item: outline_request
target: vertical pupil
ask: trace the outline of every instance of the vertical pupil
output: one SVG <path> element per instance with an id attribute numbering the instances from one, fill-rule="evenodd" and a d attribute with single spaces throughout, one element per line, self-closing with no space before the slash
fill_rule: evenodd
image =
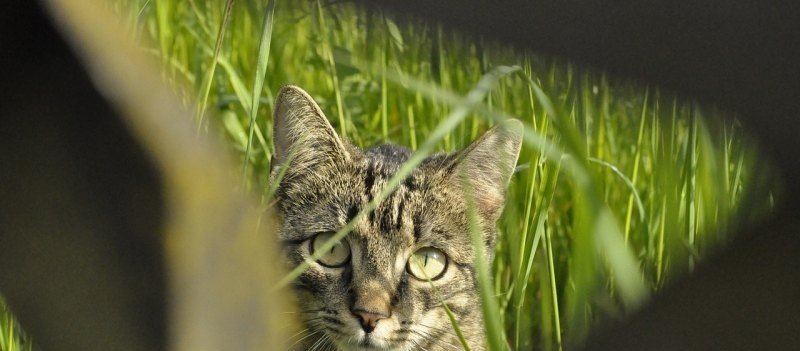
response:
<path id="1" fill-rule="evenodd" d="M 424 261 L 423 266 L 427 266 L 427 264 L 429 256 L 430 255 L 426 254 L 425 257 Z"/>

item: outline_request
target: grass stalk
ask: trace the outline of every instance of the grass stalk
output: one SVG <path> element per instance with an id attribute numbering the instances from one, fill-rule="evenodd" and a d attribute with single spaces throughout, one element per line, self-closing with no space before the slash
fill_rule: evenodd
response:
<path id="1" fill-rule="evenodd" d="M 247 174 L 247 167 L 250 162 L 250 155 L 253 136 L 256 125 L 256 120 L 258 113 L 261 93 L 263 89 L 269 58 L 274 19 L 275 6 L 278 0 L 270 0 L 266 9 L 259 42 L 258 56 L 257 60 L 256 71 L 252 93 L 250 116 L 249 133 L 242 170 L 242 183 L 244 187 Z"/>
<path id="2" fill-rule="evenodd" d="M 553 255 L 553 243 L 551 233 L 546 227 L 544 230 L 544 242 L 546 253 L 548 280 L 549 278 L 549 286 L 551 290 L 549 295 L 552 299 L 553 317 L 554 321 L 553 326 L 555 330 L 556 348 L 558 351 L 563 350 L 561 323 L 561 315 L 559 311 L 558 291 L 556 279 L 555 265 Z"/>
<path id="3" fill-rule="evenodd" d="M 202 127 L 205 113 L 218 60 L 228 22 L 234 5 L 235 0 L 227 0 L 222 20 L 219 27 L 216 40 L 214 47 L 214 52 L 207 75 L 205 76 L 202 87 L 199 93 L 198 99 L 199 103 L 197 107 L 195 119 L 197 120 L 198 130 Z"/>
<path id="4" fill-rule="evenodd" d="M 483 232 L 480 221 L 478 217 L 473 189 L 467 174 L 461 174 L 462 182 L 462 186 L 467 205 L 468 230 L 474 251 L 474 258 L 473 262 L 477 275 L 482 311 L 486 335 L 488 350 L 493 351 L 499 351 L 508 350 L 503 327 L 499 318 L 492 318 L 500 315 L 500 310 L 498 306 L 498 302 L 495 298 L 487 257 L 488 253 L 485 250 L 484 245 Z"/>

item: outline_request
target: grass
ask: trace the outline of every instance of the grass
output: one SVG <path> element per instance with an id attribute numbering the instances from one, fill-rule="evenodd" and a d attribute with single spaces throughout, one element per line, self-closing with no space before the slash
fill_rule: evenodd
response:
<path id="1" fill-rule="evenodd" d="M 394 182 L 430 152 L 460 149 L 500 120 L 513 116 L 526 123 L 525 142 L 509 192 L 494 262 L 482 265 L 481 286 L 491 350 L 560 350 L 583 339 L 599 321 L 621 317 L 644 304 L 652 293 L 691 270 L 710 251 L 726 242 L 725 231 L 770 210 L 772 195 L 761 182 L 756 151 L 739 125 L 730 119 L 720 122 L 725 112 L 663 91 L 576 66 L 562 60 L 535 55 L 417 21 L 399 22 L 388 14 L 369 12 L 350 5 L 310 1 L 265 0 L 163 1 L 140 0 L 109 2 L 128 29 L 144 42 L 142 49 L 162 63 L 164 80 L 180 91 L 187 105 L 198 108 L 197 125 L 201 133 L 218 133 L 241 162 L 241 168 L 230 170 L 243 178 L 243 190 L 259 194 L 266 207 L 274 189 L 267 183 L 271 156 L 271 113 L 277 88 L 286 83 L 298 84 L 314 96 L 338 132 L 362 147 L 389 142 L 409 146 L 417 152 Z M 16 351 L 15 324 L 3 313 L 0 342 Z M 748 215 L 737 213 L 748 198 Z"/>
<path id="2" fill-rule="evenodd" d="M 23 332 L 18 324 L 14 319 L 3 300 L 0 297 L 0 350 L 5 351 L 29 351 L 33 350 L 33 341 Z"/>

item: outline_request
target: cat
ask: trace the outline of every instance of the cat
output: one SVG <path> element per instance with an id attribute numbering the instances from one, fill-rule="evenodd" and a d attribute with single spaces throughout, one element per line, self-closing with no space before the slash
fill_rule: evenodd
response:
<path id="1" fill-rule="evenodd" d="M 485 339 L 474 261 L 475 253 L 470 240 L 467 211 L 474 208 L 479 219 L 485 257 L 490 263 L 496 239 L 496 224 L 504 205 L 505 191 L 515 167 L 520 150 L 522 123 L 513 119 L 489 130 L 464 150 L 429 156 L 378 206 L 356 223 L 353 230 L 315 262 L 310 256 L 356 215 L 384 186 L 411 154 L 410 150 L 396 145 L 385 145 L 363 150 L 340 138 L 313 99 L 303 89 L 286 85 L 278 93 L 274 110 L 272 180 L 280 179 L 275 195 L 281 224 L 279 237 L 289 269 L 308 261 L 310 266 L 293 284 L 305 330 L 295 343 L 296 350 L 455 350 L 463 348 L 442 303 L 448 306 L 471 350 L 483 350 Z M 463 191 L 464 178 L 470 181 L 475 206 L 469 208 Z"/>

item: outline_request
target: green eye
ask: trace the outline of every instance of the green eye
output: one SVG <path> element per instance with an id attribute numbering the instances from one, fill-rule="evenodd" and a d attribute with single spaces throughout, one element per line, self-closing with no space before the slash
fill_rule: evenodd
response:
<path id="1" fill-rule="evenodd" d="M 346 240 L 341 240 L 336 243 L 324 254 L 316 261 L 326 267 L 334 268 L 343 266 L 345 264 L 349 261 L 351 252 L 349 244 Z M 312 256 L 317 251 L 335 235 L 331 232 L 327 232 L 316 235 L 310 242 L 309 249 Z"/>
<path id="2" fill-rule="evenodd" d="M 435 280 L 443 276 L 447 266 L 447 256 L 440 250 L 431 247 L 428 247 L 417 250 L 410 258 L 407 265 L 407 271 L 416 278 L 422 280 Z"/>

